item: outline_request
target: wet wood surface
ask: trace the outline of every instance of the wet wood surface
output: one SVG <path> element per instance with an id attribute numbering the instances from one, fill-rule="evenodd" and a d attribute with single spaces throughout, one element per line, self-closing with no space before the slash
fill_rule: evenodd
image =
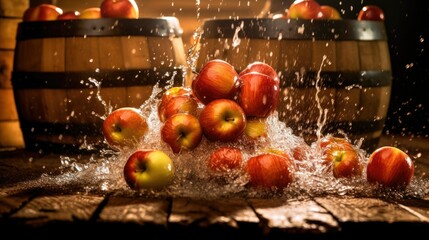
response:
<path id="1" fill-rule="evenodd" d="M 108 193 L 95 194 L 76 191 L 71 192 L 60 188 L 50 188 L 28 183 L 46 173 L 56 173 L 61 164 L 57 154 L 41 154 L 18 151 L 0 151 L 0 227 L 4 233 L 13 234 L 18 237 L 36 237 L 53 238 L 58 236 L 52 232 L 61 231 L 66 237 L 90 236 L 107 237 L 113 234 L 120 234 L 124 236 L 135 236 L 143 232 L 153 234 L 162 238 L 207 239 L 282 239 L 286 237 L 293 239 L 323 239 L 366 238 L 369 231 L 374 231 L 374 236 L 393 237 L 405 232 L 411 236 L 429 233 L 429 196 L 404 198 L 372 197 L 334 195 L 282 198 L 238 198 L 204 199 L 161 197 L 131 196 Z M 416 175 L 426 179 L 429 172 L 429 144 L 427 139 L 410 141 L 406 139 L 384 139 L 380 144 L 395 143 L 408 149 L 410 155 L 415 156 Z"/>

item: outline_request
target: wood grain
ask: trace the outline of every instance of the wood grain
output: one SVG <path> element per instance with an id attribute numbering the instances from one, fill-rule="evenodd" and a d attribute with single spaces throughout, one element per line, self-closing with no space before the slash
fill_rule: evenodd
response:
<path id="1" fill-rule="evenodd" d="M 389 223 L 398 222 L 416 222 L 420 221 L 417 217 L 395 204 L 376 198 L 360 198 L 346 197 L 342 198 L 336 197 L 327 197 L 325 198 L 316 198 L 315 201 L 321 205 L 334 215 L 341 222 L 352 222 L 356 223 L 361 222 L 385 222 Z"/>
<path id="2" fill-rule="evenodd" d="M 102 222 L 113 222 L 132 223 L 137 224 L 142 226 L 147 224 L 152 225 L 160 225 L 167 226 L 168 208 L 170 204 L 168 200 L 164 199 L 150 199 L 131 197 L 111 197 L 108 201 L 106 205 L 101 212 L 99 217 L 97 221 Z"/>
<path id="3" fill-rule="evenodd" d="M 29 224 L 38 226 L 43 225 L 52 221 L 68 222 L 72 222 L 77 220 L 82 221 L 88 221 L 100 203 L 104 198 L 100 196 L 76 195 L 58 195 L 56 196 L 43 196 L 37 197 L 11 216 L 12 219 L 23 219 Z"/>
<path id="4" fill-rule="evenodd" d="M 289 200 L 275 199 L 254 199 L 249 202 L 262 219 L 263 218 L 266 225 L 267 231 L 274 231 L 272 230 L 291 232 L 305 232 L 322 233 L 330 231 L 336 231 L 338 228 L 338 224 L 334 217 L 328 213 L 325 209 L 320 206 L 315 202 L 309 199 L 300 200 L 294 199 Z"/>

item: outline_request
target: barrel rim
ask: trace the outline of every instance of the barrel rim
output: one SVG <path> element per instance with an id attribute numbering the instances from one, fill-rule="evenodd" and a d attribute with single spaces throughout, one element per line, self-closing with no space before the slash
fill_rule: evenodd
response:
<path id="1" fill-rule="evenodd" d="M 243 38 L 272 39 L 291 39 L 302 40 L 309 39 L 332 40 L 387 40 L 387 36 L 385 26 L 383 21 L 356 20 L 349 19 L 339 20 L 315 20 L 275 18 L 244 18 L 240 19 L 208 19 L 204 20 L 202 38 L 232 38 L 236 37 Z"/>
<path id="2" fill-rule="evenodd" d="M 144 36 L 167 37 L 181 37 L 183 32 L 178 20 L 176 17 L 168 17 L 150 18 L 128 19 L 102 18 L 98 19 L 78 19 L 66 20 L 44 21 L 34 21 L 28 22 L 24 21 L 19 23 L 16 38 L 17 40 L 21 40 L 43 38 L 71 37 L 112 36 Z"/>

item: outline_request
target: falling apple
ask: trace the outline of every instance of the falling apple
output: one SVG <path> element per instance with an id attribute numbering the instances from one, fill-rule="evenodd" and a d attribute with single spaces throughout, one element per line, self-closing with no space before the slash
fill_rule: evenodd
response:
<path id="1" fill-rule="evenodd" d="M 255 117 L 266 118 L 276 110 L 278 104 L 280 89 L 278 81 L 267 75 L 256 72 L 250 72 L 240 76 L 241 85 L 238 98 L 238 103 L 243 109 L 247 117 Z"/>
<path id="2" fill-rule="evenodd" d="M 215 141 L 228 142 L 236 140 L 242 135 L 246 126 L 246 118 L 245 114 L 243 110 L 235 101 L 227 99 L 219 99 L 212 101 L 203 108 L 200 114 L 199 119 L 203 133 L 206 138 L 211 141 Z"/>
<path id="3" fill-rule="evenodd" d="M 256 72 L 267 75 L 271 77 L 275 80 L 279 81 L 279 78 L 276 71 L 273 68 L 273 67 L 266 63 L 260 61 L 256 61 L 247 65 L 245 69 L 240 72 L 239 75 L 240 77 L 244 75 L 245 74 L 252 72 Z"/>
<path id="4" fill-rule="evenodd" d="M 222 174 L 230 172 L 230 171 L 239 169 L 243 161 L 243 153 L 239 148 L 226 146 L 223 146 L 216 149 L 209 155 L 207 163 L 208 168 L 210 173 L 215 174 Z"/>
<path id="5" fill-rule="evenodd" d="M 166 120 L 161 128 L 161 139 L 171 147 L 173 153 L 179 153 L 184 150 L 192 150 L 196 148 L 200 143 L 203 135 L 200 123 L 197 117 L 188 113 L 178 113 L 166 119 Z"/>
<path id="6" fill-rule="evenodd" d="M 238 74 L 232 65 L 225 61 L 220 59 L 216 59 L 207 62 L 196 75 L 191 84 L 194 95 L 205 105 L 216 99 L 235 99 L 239 89 L 240 85 Z"/>
<path id="7" fill-rule="evenodd" d="M 318 144 L 320 149 L 323 151 L 328 147 L 332 145 L 342 145 L 343 149 L 345 147 L 349 149 L 353 149 L 353 146 L 349 140 L 343 137 L 338 137 L 331 135 L 326 135 L 318 140 Z"/>
<path id="8" fill-rule="evenodd" d="M 126 182 L 129 187 L 134 190 L 138 190 L 152 188 L 161 188 L 167 186 L 171 183 L 174 176 L 174 165 L 172 160 L 167 154 L 162 151 L 153 149 L 147 149 L 143 150 L 138 150 L 128 157 L 126 164 L 125 164 L 123 173 Z"/>
<path id="9" fill-rule="evenodd" d="M 133 147 L 137 145 L 142 139 L 148 130 L 148 125 L 146 119 L 137 108 L 129 107 L 124 107 L 115 110 L 108 115 L 103 122 L 102 129 L 103 136 L 110 146 L 116 149 L 122 149 L 128 147 Z"/>
<path id="10" fill-rule="evenodd" d="M 182 96 L 177 96 L 170 98 L 168 102 L 165 104 L 160 105 L 158 109 L 158 115 L 161 122 L 165 122 L 167 118 L 168 118 L 178 113 L 187 113 L 191 114 L 195 116 L 197 115 L 198 108 L 198 104 L 197 102 L 192 96 L 188 95 L 180 95 Z"/>
<path id="11" fill-rule="evenodd" d="M 361 175 L 362 171 L 362 166 L 359 160 L 359 156 L 356 150 L 348 147 L 350 146 L 342 144 L 332 144 L 327 147 L 324 151 L 324 155 L 323 156 L 325 163 L 332 167 L 333 176 L 336 178 L 348 178 Z"/>
<path id="12" fill-rule="evenodd" d="M 160 99 L 158 103 L 158 110 L 159 112 L 159 108 L 163 108 L 168 102 L 171 98 L 178 96 L 184 96 L 182 95 L 192 96 L 192 89 L 187 87 L 179 86 L 175 86 L 170 88 L 169 88 L 165 91 L 162 94 Z"/>
<path id="13" fill-rule="evenodd" d="M 252 157 L 248 159 L 245 169 L 249 177 L 249 182 L 250 186 L 257 188 L 267 189 L 274 190 L 280 190 L 287 187 L 293 180 L 293 165 L 292 161 L 288 158 L 282 155 L 273 153 L 263 153 Z"/>
<path id="14" fill-rule="evenodd" d="M 303 142 L 298 145 L 292 148 L 292 155 L 293 159 L 299 161 L 303 161 L 309 159 L 311 156 L 311 147 L 307 144 L 304 142 Z"/>
<path id="15" fill-rule="evenodd" d="M 373 151 L 369 157 L 367 167 L 367 181 L 371 183 L 378 183 L 385 187 L 394 188 L 398 188 L 402 189 L 409 185 L 411 181 L 414 174 L 414 164 L 410 157 L 406 153 L 399 149 L 395 147 L 391 146 L 383 146 Z"/>

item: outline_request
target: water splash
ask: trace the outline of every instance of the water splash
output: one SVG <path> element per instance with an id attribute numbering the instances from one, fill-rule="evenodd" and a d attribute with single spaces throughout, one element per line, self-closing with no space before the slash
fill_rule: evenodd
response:
<path id="1" fill-rule="evenodd" d="M 316 92 L 315 98 L 317 105 L 317 107 L 319 111 L 319 114 L 317 120 L 317 127 L 316 131 L 317 141 L 318 139 L 319 141 L 322 136 L 322 129 L 323 127 L 326 123 L 327 119 L 328 109 L 324 109 L 321 105 L 321 100 L 319 96 L 319 95 L 321 91 L 321 85 L 320 87 L 321 79 L 320 74 L 327 58 L 327 56 L 323 55 L 322 61 L 316 77 L 316 86 L 315 84 Z"/>
<path id="2" fill-rule="evenodd" d="M 44 173 L 40 178 L 20 186 L 26 189 L 31 188 L 56 189 L 64 192 L 109 193 L 149 196 L 163 196 L 205 198 L 234 197 L 284 198 L 327 195 L 378 196 L 393 198 L 418 197 L 426 196 L 429 192 L 429 181 L 416 176 L 405 191 L 384 190 L 367 182 L 364 172 L 360 175 L 353 178 L 343 179 L 337 179 L 333 177 L 331 166 L 323 164 L 320 147 L 316 142 L 307 146 L 302 138 L 293 134 L 292 129 L 278 119 L 278 112 L 275 112 L 266 119 L 267 137 L 256 140 L 251 140 L 243 136 L 235 142 L 227 143 L 211 142 L 204 138 L 198 147 L 192 151 L 184 151 L 178 154 L 173 154 L 169 146 L 160 140 L 160 129 L 162 125 L 157 115 L 156 107 L 159 100 L 159 94 L 164 89 L 157 84 L 148 100 L 141 106 L 142 112 L 148 121 L 149 131 L 137 147 L 116 151 L 107 147 L 91 155 L 60 156 L 61 166 L 58 173 Z M 251 188 L 247 185 L 249 179 L 244 169 L 247 159 L 260 153 L 272 149 L 285 152 L 291 157 L 295 148 L 304 145 L 308 147 L 305 151 L 304 158 L 300 160 L 295 160 L 296 166 L 293 174 L 294 180 L 286 189 L 273 191 L 273 189 L 264 190 Z M 165 152 L 172 158 L 175 169 L 175 174 L 172 184 L 160 190 L 149 190 L 135 191 L 130 189 L 124 181 L 123 168 L 129 156 L 138 149 L 157 149 Z M 207 164 L 208 153 L 224 145 L 240 148 L 243 152 L 244 162 L 239 170 L 227 172 L 219 176 L 210 173 Z M 354 146 L 359 156 L 359 160 L 365 169 L 367 162 L 367 153 L 358 146 Z M 14 190 L 20 190 L 15 185 Z"/>
<path id="3" fill-rule="evenodd" d="M 234 48 L 239 46 L 241 42 L 241 40 L 238 35 L 240 31 L 242 31 L 244 27 L 244 21 L 242 21 L 240 25 L 240 26 L 237 27 L 234 34 L 233 38 L 232 47 Z"/>

